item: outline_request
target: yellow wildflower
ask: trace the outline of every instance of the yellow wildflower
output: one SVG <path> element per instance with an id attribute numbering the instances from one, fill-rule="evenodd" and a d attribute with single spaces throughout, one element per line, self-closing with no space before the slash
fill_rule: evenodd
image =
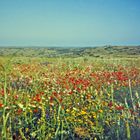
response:
<path id="1" fill-rule="evenodd" d="M 82 112 L 79 114 L 83 115 L 88 114 L 84 111 L 80 111 Z"/>
<path id="2" fill-rule="evenodd" d="M 66 109 L 66 112 L 70 112 L 70 110 L 68 109 Z"/>
<path id="3" fill-rule="evenodd" d="M 100 109 L 100 110 L 97 111 L 100 113 L 102 113 L 104 111 Z"/>
<path id="4" fill-rule="evenodd" d="M 96 113 L 94 112 L 93 111 L 92 116 L 95 120 L 97 117 Z"/>
<path id="5" fill-rule="evenodd" d="M 27 133 L 29 129 L 29 128 L 24 129 L 26 130 Z"/>

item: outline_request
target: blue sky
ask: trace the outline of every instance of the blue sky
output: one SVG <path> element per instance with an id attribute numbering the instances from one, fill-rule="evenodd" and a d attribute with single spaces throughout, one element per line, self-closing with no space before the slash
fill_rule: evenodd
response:
<path id="1" fill-rule="evenodd" d="M 140 45 L 140 0 L 0 0 L 0 46 L 63 46 L 84 46 L 117 45 Z"/>

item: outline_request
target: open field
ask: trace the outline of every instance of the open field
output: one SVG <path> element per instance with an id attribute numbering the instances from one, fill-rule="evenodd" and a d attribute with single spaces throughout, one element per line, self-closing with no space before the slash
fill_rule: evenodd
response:
<path id="1" fill-rule="evenodd" d="M 125 57 L 134 58 L 140 57 L 140 46 L 111 46 L 93 47 L 26 47 L 22 48 L 18 47 L 13 48 L 13 47 L 10 48 L 6 47 L 2 47 L 1 45 L 0 50 L 0 56 L 13 56 L 11 55 L 26 57 L 47 57 L 51 58 L 58 57 L 73 57 L 71 58 L 79 57 L 83 57 L 88 56 L 96 58 L 110 58 L 115 57 L 120 58 L 127 58 Z"/>
<path id="2" fill-rule="evenodd" d="M 0 49 L 0 138 L 3 140 L 10 140 L 14 139 L 21 140 L 50 140 L 48 139 L 57 140 L 79 140 L 83 139 L 88 140 L 140 140 L 140 47 L 135 47 L 132 52 L 132 48 L 123 49 L 123 47 L 117 48 L 108 46 L 103 48 L 89 48 L 85 49 L 81 48 L 72 50 L 66 49 L 60 51 L 59 49 L 33 49 L 29 48 L 19 49 Z"/>

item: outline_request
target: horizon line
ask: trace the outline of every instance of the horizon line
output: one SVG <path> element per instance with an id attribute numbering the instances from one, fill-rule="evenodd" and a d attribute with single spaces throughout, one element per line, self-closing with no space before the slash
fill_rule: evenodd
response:
<path id="1" fill-rule="evenodd" d="M 45 45 L 23 45 L 25 46 L 21 45 L 0 45 L 0 48 L 10 48 L 8 47 L 15 48 L 25 48 L 23 47 L 28 48 L 33 48 L 31 47 L 38 48 L 48 48 L 46 47 L 54 48 L 52 47 L 56 48 L 54 47 L 59 48 L 59 47 L 62 48 L 67 48 L 72 47 L 73 48 L 77 47 L 81 48 L 92 47 L 107 47 L 111 46 L 109 47 L 118 46 L 124 47 L 122 46 L 129 47 L 133 47 L 133 46 L 137 47 L 135 46 L 140 47 L 140 43 L 139 45 L 113 45 L 107 44 L 105 45 L 89 45 L 85 46 L 87 45 L 82 46 L 78 45 L 68 45 L 70 46 L 64 45 L 47 45 L 49 46 Z"/>

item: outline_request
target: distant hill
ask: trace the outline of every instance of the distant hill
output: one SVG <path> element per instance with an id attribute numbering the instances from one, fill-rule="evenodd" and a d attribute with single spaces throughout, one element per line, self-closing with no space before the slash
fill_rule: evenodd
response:
<path id="1" fill-rule="evenodd" d="M 139 57 L 140 55 L 140 46 L 104 46 L 102 47 L 82 47 L 84 48 L 78 47 L 46 47 L 48 48 L 42 47 L 33 47 L 25 48 L 11 47 L 13 48 L 7 47 L 0 47 L 0 56 L 13 56 L 11 55 L 17 56 L 34 57 L 74 57 L 87 56 L 103 58 L 104 57 Z"/>

